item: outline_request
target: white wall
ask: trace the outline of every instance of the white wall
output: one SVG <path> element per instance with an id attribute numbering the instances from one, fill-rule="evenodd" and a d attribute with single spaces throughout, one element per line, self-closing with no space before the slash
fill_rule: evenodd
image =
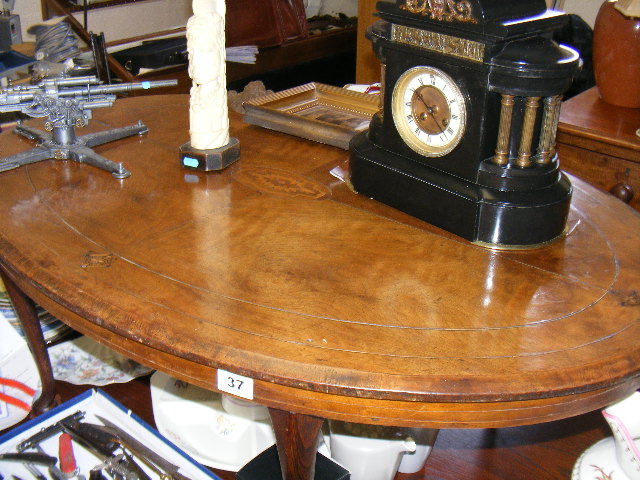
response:
<path id="1" fill-rule="evenodd" d="M 96 33 L 104 32 L 107 42 L 168 29 L 185 25 L 187 20 L 192 13 L 191 8 L 191 0 L 149 0 L 142 2 L 112 7 L 90 10 L 88 18 L 88 29 Z M 14 13 L 20 15 L 23 37 L 23 41 L 32 41 L 35 39 L 25 33 L 29 26 L 42 21 L 40 0 L 16 0 Z M 83 16 L 81 12 L 75 16 L 83 24 Z"/>
<path id="2" fill-rule="evenodd" d="M 597 13 L 604 0 L 564 0 L 563 3 L 562 9 L 568 13 L 574 13 L 578 15 L 592 27 L 593 27 Z"/>
<path id="3" fill-rule="evenodd" d="M 348 17 L 357 16 L 357 8 L 358 0 L 323 0 L 318 2 L 320 6 L 318 14 L 321 15 L 337 15 L 342 13 L 348 16 Z"/>
<path id="4" fill-rule="evenodd" d="M 26 31 L 29 26 L 35 23 L 42 21 L 40 4 L 40 0 L 16 0 L 13 12 L 14 13 L 19 15 L 22 29 L 22 37 L 24 42 L 32 38 L 27 37 Z"/>

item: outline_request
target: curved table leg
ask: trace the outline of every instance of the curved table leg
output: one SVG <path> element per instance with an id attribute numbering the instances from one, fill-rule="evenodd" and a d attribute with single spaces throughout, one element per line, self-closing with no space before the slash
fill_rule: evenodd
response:
<path id="1" fill-rule="evenodd" d="M 278 453 L 283 480 L 314 480 L 316 456 L 319 435 L 324 419 L 313 416 L 298 414 L 271 408 L 269 410 L 275 433 Z"/>
<path id="2" fill-rule="evenodd" d="M 4 271 L 0 266 L 0 274 L 24 331 L 28 345 L 36 363 L 42 384 L 42 392 L 33 405 L 31 415 L 38 415 L 52 408 L 55 404 L 55 384 L 51 365 L 46 345 L 38 317 L 34 302 L 21 291 Z"/>

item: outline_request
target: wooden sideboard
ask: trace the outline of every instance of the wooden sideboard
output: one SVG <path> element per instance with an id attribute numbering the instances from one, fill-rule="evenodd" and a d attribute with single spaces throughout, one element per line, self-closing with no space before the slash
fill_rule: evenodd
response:
<path id="1" fill-rule="evenodd" d="M 570 172 L 596 186 L 610 192 L 640 211 L 640 137 L 637 132 L 640 128 L 640 109 L 616 107 L 605 102 L 599 98 L 598 89 L 594 87 L 566 101 L 562 106 L 557 138 L 557 148 L 563 170 Z"/>

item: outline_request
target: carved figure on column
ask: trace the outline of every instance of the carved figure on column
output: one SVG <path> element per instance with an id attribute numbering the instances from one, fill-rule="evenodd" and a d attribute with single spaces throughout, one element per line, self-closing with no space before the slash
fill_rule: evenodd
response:
<path id="1" fill-rule="evenodd" d="M 226 91 L 226 73 L 224 40 L 225 18 L 225 0 L 193 0 L 193 15 L 187 22 L 187 47 L 189 55 L 189 75 L 193 81 L 190 105 L 190 134 L 192 147 L 203 150 L 221 147 L 229 142 L 229 128 Z"/>
<path id="2" fill-rule="evenodd" d="M 229 136 L 229 124 L 226 85 L 225 40 L 225 15 L 226 9 L 224 0 L 192 0 L 193 16 L 187 21 L 187 48 L 189 56 L 189 74 L 192 80 L 192 87 L 190 91 L 190 141 L 179 148 L 181 163 L 185 168 L 207 171 L 221 170 L 239 159 L 240 152 L 239 141 Z"/>

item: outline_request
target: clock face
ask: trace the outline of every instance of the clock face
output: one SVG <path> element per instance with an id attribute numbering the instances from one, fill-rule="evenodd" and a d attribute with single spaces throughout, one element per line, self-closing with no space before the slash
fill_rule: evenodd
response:
<path id="1" fill-rule="evenodd" d="M 464 96 L 460 89 L 450 76 L 438 69 L 426 66 L 418 66 L 405 71 L 397 81 L 392 94 L 392 118 L 401 137 L 408 146 L 419 154 L 430 157 L 438 157 L 448 154 L 458 145 L 465 131 L 466 119 L 466 105 Z"/>

